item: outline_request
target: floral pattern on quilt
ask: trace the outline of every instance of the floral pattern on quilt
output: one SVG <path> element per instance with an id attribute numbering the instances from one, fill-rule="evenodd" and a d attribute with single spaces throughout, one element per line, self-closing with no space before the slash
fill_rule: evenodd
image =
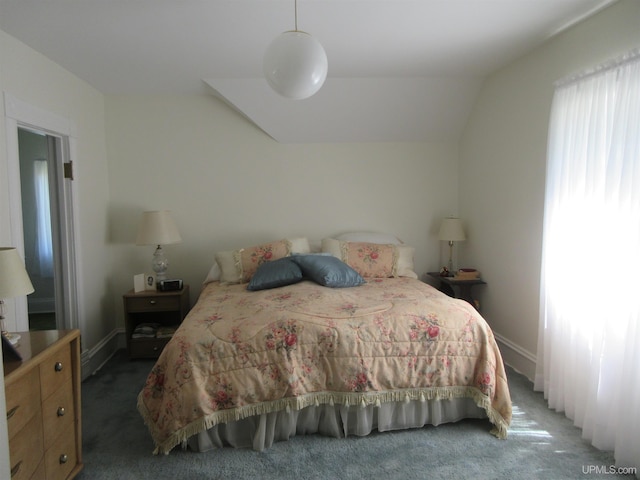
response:
<path id="1" fill-rule="evenodd" d="M 379 278 L 355 288 L 330 289 L 308 281 L 276 289 L 248 293 L 244 285 L 221 285 L 216 282 L 206 285 L 199 299 L 156 362 L 138 399 L 138 407 L 146 422 L 159 452 L 166 453 L 189 437 L 214 425 L 268 412 L 324 404 L 364 405 L 392 401 L 463 397 L 471 398 L 486 411 L 497 436 L 505 437 L 511 418 L 511 403 L 502 360 L 491 330 L 475 309 L 462 300 L 451 299 L 425 283 L 409 278 Z"/>

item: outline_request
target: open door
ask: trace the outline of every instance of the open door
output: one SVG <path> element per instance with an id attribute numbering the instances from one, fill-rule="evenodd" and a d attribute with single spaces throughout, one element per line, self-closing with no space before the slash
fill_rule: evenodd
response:
<path id="1" fill-rule="evenodd" d="M 56 187 L 58 183 L 57 167 L 62 150 L 61 145 L 62 139 L 40 131 L 19 127 L 18 132 L 24 253 L 25 265 L 35 291 L 27 297 L 29 330 L 44 330 L 62 328 L 58 325 L 57 318 L 64 319 L 61 308 L 64 304 L 64 272 L 61 268 L 61 245 L 59 232 L 57 227 L 60 223 L 59 204 Z"/>
<path id="2" fill-rule="evenodd" d="M 36 292 L 26 297 L 15 299 L 15 325 L 6 327 L 13 331 L 24 331 L 34 329 L 64 329 L 79 328 L 77 316 L 78 304 L 75 251 L 74 208 L 72 181 L 71 156 L 75 141 L 71 134 L 75 129 L 68 120 L 24 103 L 10 96 L 5 92 L 8 170 L 10 181 L 10 210 L 12 243 L 22 254 Z"/>

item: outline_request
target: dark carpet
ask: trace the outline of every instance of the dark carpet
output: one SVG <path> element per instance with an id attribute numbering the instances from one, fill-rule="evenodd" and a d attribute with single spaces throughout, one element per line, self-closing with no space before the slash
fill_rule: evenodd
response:
<path id="1" fill-rule="evenodd" d="M 136 409 L 136 399 L 154 362 L 141 360 L 129 361 L 124 350 L 117 353 L 104 367 L 82 384 L 83 452 L 84 469 L 77 478 L 82 480 L 207 479 L 371 479 L 375 478 L 404 479 L 525 479 L 634 478 L 615 475 L 613 453 L 597 450 L 581 437 L 581 432 L 563 415 L 548 409 L 541 393 L 533 392 L 532 384 L 523 376 L 508 368 L 508 374 L 514 413 L 508 439 L 500 440 L 491 435 L 489 421 L 473 420 L 406 431 L 375 433 L 366 437 L 328 438 L 317 435 L 293 437 L 290 441 L 277 443 L 264 452 L 242 449 L 226 448 L 206 453 L 197 453 L 177 448 L 167 456 L 155 456 L 151 453 L 154 447 L 146 427 Z"/>

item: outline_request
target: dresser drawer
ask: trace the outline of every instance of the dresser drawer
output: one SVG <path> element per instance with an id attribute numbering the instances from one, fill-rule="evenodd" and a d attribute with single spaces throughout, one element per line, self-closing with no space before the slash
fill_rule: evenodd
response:
<path id="1" fill-rule="evenodd" d="M 71 361 L 71 354 L 69 345 L 64 345 L 64 347 L 59 349 L 40 363 L 40 378 L 42 401 L 46 399 L 64 383 L 71 378 L 73 368 Z"/>
<path id="2" fill-rule="evenodd" d="M 45 465 L 44 456 L 43 456 L 37 468 L 31 478 L 31 480 L 41 480 L 45 478 L 46 478 Z"/>
<path id="3" fill-rule="evenodd" d="M 132 312 L 163 312 L 175 310 L 180 311 L 180 297 L 173 295 L 163 296 L 159 295 L 155 295 L 152 297 L 131 297 L 127 298 L 127 311 Z"/>
<path id="4" fill-rule="evenodd" d="M 66 479 L 77 464 L 76 449 L 76 440 L 73 427 L 70 427 L 61 434 L 54 444 L 50 445 L 45 454 L 45 468 L 47 480 L 61 480 Z"/>
<path id="5" fill-rule="evenodd" d="M 6 397 L 7 419 L 9 439 L 12 439 L 24 426 L 40 409 L 40 391 L 39 372 L 38 368 L 32 368 L 29 372 L 12 383 L 6 386 Z"/>
<path id="6" fill-rule="evenodd" d="M 43 402 L 42 405 L 44 444 L 51 445 L 62 432 L 68 429 L 69 426 L 73 424 L 75 416 L 73 397 L 72 382 L 70 378 L 66 383 Z"/>
<path id="7" fill-rule="evenodd" d="M 10 442 L 10 467 L 12 480 L 29 480 L 38 466 L 42 459 L 44 451 L 41 425 L 42 419 L 40 412 L 37 413 L 15 436 Z"/>

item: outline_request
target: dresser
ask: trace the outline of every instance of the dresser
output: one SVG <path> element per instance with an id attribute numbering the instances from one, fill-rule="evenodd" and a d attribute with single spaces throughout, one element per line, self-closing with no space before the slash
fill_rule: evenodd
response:
<path id="1" fill-rule="evenodd" d="M 58 480 L 74 478 L 82 468 L 81 407 L 80 330 L 49 330 L 45 331 L 19 332 L 21 338 L 16 348 L 22 357 L 22 361 L 4 361 L 4 375 L 11 474 L 11 480 Z"/>

